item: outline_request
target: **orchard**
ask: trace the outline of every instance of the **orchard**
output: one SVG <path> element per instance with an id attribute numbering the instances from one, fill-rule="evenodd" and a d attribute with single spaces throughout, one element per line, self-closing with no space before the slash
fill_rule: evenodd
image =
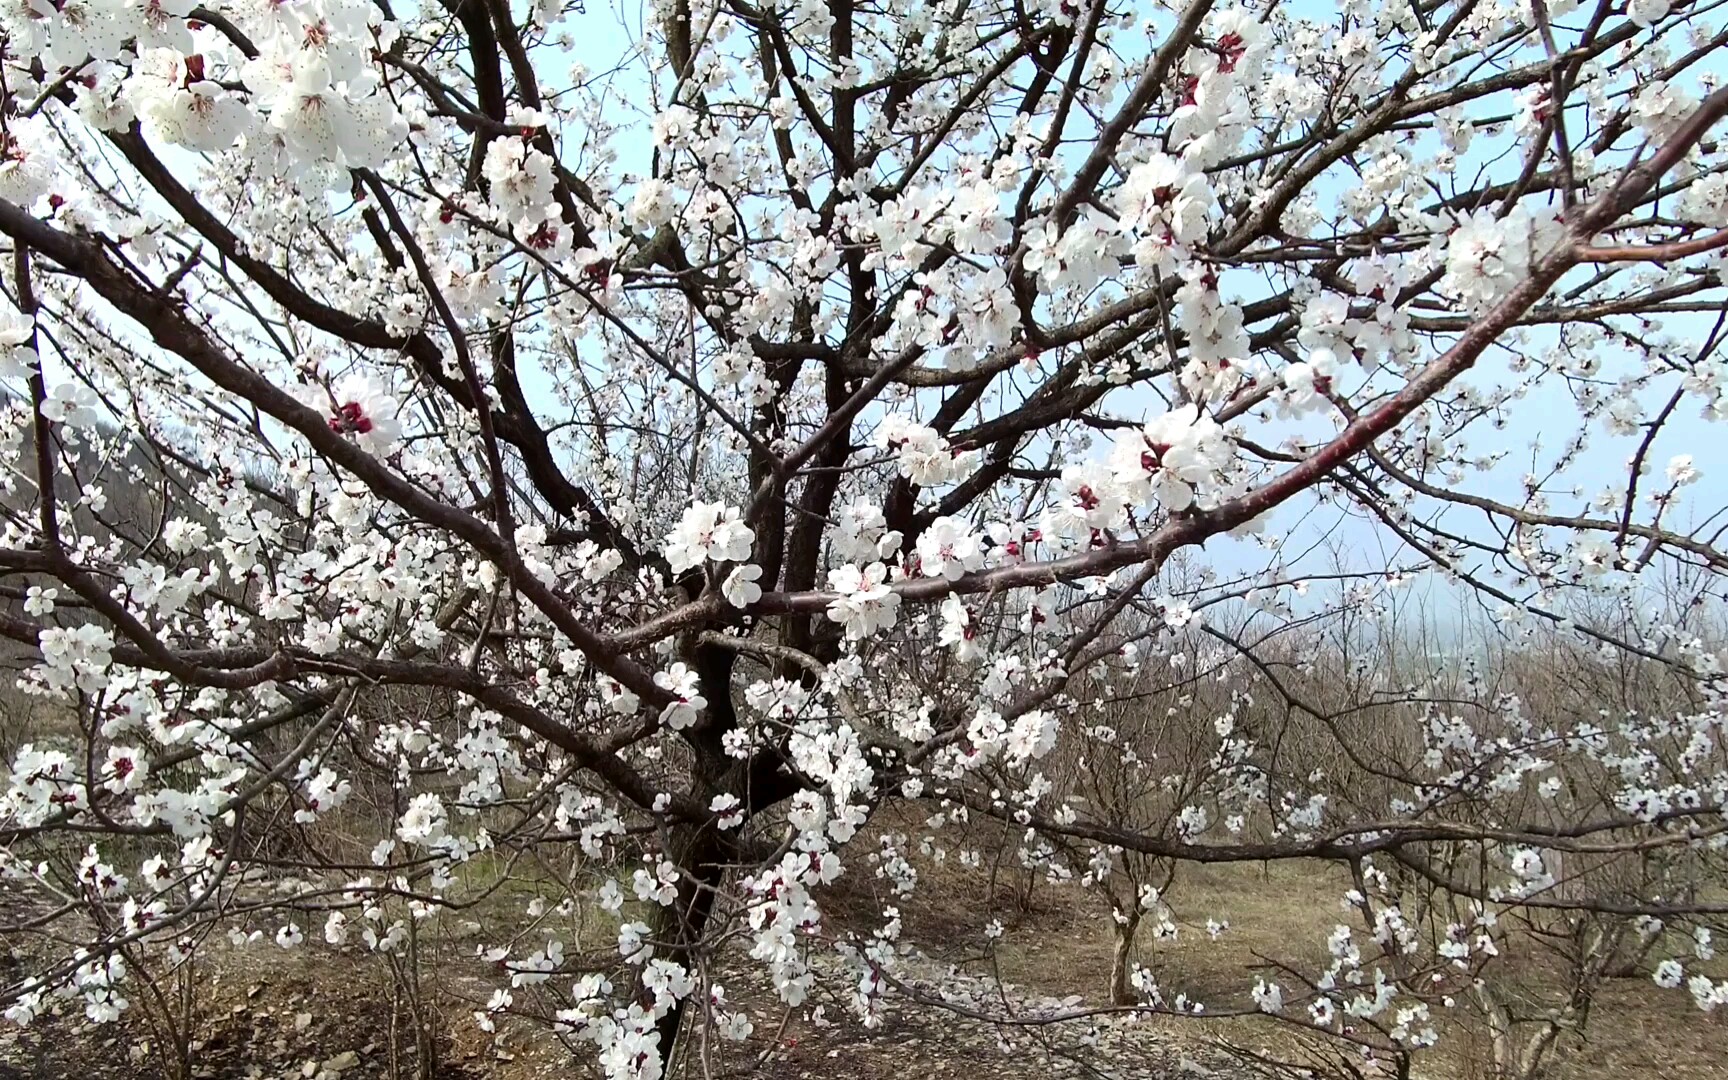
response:
<path id="1" fill-rule="evenodd" d="M 534 1025 L 611 1080 L 750 1073 L 788 1020 L 824 1000 L 870 1031 L 915 1008 L 990 1030 L 1033 1026 L 1113 1075 L 1099 1025 L 1251 1019 L 1360 1075 L 1415 1075 L 1466 1015 L 1502 1080 L 1539 1076 L 1613 977 L 1721 1021 L 1728 987 L 1711 935 L 1728 931 L 1728 486 L 1728 48 L 1722 0 L 1191 0 L 649 0 L 641 5 L 494 0 L 9 0 L 0 16 L 0 583 L 10 719 L 0 734 L 0 932 L 29 956 L 0 979 L 7 1022 L 175 1023 L 174 991 L 219 957 L 294 953 L 410 978 L 424 940 L 465 919 L 494 991 L 462 1023 Z M 956 866 L 990 862 L 1108 911 L 1114 961 L 1082 1002 L 1032 1012 L 950 994 L 909 968 L 908 912 Z M 1192 868 L 1290 864 L 1339 874 L 1330 932 L 1209 1001 L 1145 958 L 1148 940 L 1229 938 L 1223 918 L 1178 903 Z M 1563 942 L 1564 993 L 1531 1010 L 1514 990 L 1531 941 Z M 1015 934 L 981 909 L 971 930 L 986 951 Z M 875 896 L 868 918 L 828 910 L 845 889 Z M 499 900 L 531 877 L 533 903 Z"/>

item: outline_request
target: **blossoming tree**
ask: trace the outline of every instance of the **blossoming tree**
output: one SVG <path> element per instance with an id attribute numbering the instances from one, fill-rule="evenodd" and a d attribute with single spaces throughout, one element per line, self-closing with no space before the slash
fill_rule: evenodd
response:
<path id="1" fill-rule="evenodd" d="M 478 905 L 480 858 L 588 866 L 571 899 L 618 914 L 616 947 L 581 955 L 507 920 L 481 927 L 505 1013 L 526 986 L 553 1002 L 546 1019 L 618 1077 L 657 1077 L 681 1047 L 747 1039 L 760 1019 L 721 976 L 749 964 L 792 1006 L 832 979 L 871 1022 L 906 994 L 893 910 L 871 932 L 825 922 L 821 887 L 864 873 L 916 890 L 913 865 L 852 843 L 886 800 L 1009 824 L 1049 873 L 1103 879 L 1122 854 L 1175 863 L 1322 858 L 1353 869 L 1371 950 L 1334 938 L 1332 971 L 1253 990 L 1265 1014 L 1395 1052 L 1427 1043 L 1432 989 L 1390 875 L 1416 875 L 1479 913 L 1443 929 L 1434 962 L 1467 970 L 1495 948 L 1491 909 L 1603 912 L 1699 929 L 1724 908 L 1665 889 L 1556 888 L 1564 857 L 1661 848 L 1719 850 L 1728 785 L 1720 667 L 1696 628 L 1728 562 L 1702 491 L 1728 404 L 1721 251 L 1728 249 L 1728 90 L 1715 89 L 1728 23 L 1708 0 L 1436 0 L 1327 4 L 1025 0 L 884 5 L 847 0 L 656 0 L 622 19 L 552 0 L 397 5 L 359 0 L 14 0 L 2 14 L 0 232 L 6 239 L 4 635 L 25 659 L 19 685 L 72 718 L 15 746 L 0 821 L 4 873 L 45 905 L 2 921 L 71 945 L 6 990 L 17 1023 L 68 1001 L 105 1020 L 127 1010 L 141 963 L 188 964 L 214 931 L 309 949 L 399 950 L 415 922 Z M 1080 781 L 1101 737 L 1083 706 L 1181 652 L 1228 678 L 1274 680 L 1278 634 L 1312 616 L 1317 580 L 1347 582 L 1338 604 L 1365 606 L 1414 580 L 1670 673 L 1684 689 L 1674 710 L 1568 727 L 1502 700 L 1473 720 L 1406 697 L 1425 747 L 1408 758 L 1365 759 L 1346 724 L 1313 728 L 1376 778 L 1375 794 L 1326 792 L 1219 711 L 1175 717 L 1193 751 L 1156 812 L 1104 814 Z M 1305 560 L 1316 519 L 1347 521 L 1374 560 L 1345 572 Z M 1574 595 L 1645 613 L 1652 581 L 1691 590 L 1664 618 L 1575 619 Z M 1658 980 L 1714 1007 L 1728 990 L 1665 952 Z M 1140 1013 L 1192 1008 L 1137 976 L 1114 995 Z"/>

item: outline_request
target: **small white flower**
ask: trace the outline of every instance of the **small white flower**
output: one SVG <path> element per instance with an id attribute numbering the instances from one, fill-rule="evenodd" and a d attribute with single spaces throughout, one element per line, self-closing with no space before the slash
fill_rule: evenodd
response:
<path id="1" fill-rule="evenodd" d="M 406 843 L 423 845 L 435 842 L 445 836 L 446 820 L 446 811 L 438 794 L 429 792 L 416 795 L 401 818 L 396 831 L 396 836 Z"/>
<path id="2" fill-rule="evenodd" d="M 106 773 L 108 778 L 104 786 L 112 793 L 119 794 L 139 790 L 149 772 L 148 762 L 136 747 L 109 747 L 106 757 Z"/>
<path id="3" fill-rule="evenodd" d="M 397 399 L 371 378 L 359 375 L 350 375 L 342 380 L 334 389 L 327 423 L 333 432 L 353 437 L 363 448 L 376 455 L 386 455 L 401 436 Z"/>
<path id="4" fill-rule="evenodd" d="M 49 615 L 55 608 L 55 601 L 59 595 L 57 590 L 51 587 L 45 588 L 41 586 L 31 585 L 28 590 L 24 606 L 26 613 L 36 616 Z"/>
<path id="5" fill-rule="evenodd" d="M 610 914 L 617 914 L 621 909 L 624 902 L 624 895 L 616 880 L 608 877 L 602 884 L 597 893 L 597 899 L 600 907 Z"/>
<path id="6" fill-rule="evenodd" d="M 1635 25 L 1641 28 L 1648 28 L 1665 18 L 1669 13 L 1671 6 L 1670 0 L 1628 0 L 1626 11 L 1629 20 Z"/>
<path id="7" fill-rule="evenodd" d="M 1275 982 L 1269 983 L 1258 979 L 1252 993 L 1252 998 L 1256 1006 L 1263 1012 L 1270 1014 L 1276 1014 L 1282 1011 L 1284 1002 L 1282 988 Z"/>
<path id="8" fill-rule="evenodd" d="M 39 367 L 40 359 L 35 348 L 30 343 L 34 330 L 31 323 L 10 312 L 0 310 L 0 378 L 27 378 Z"/>
<path id="9" fill-rule="evenodd" d="M 694 724 L 702 710 L 708 705 L 707 700 L 698 692 L 699 680 L 698 673 L 679 661 L 665 671 L 657 673 L 654 678 L 655 684 L 673 695 L 673 699 L 664 706 L 660 715 L 660 722 L 673 730 L 681 730 Z"/>
<path id="10" fill-rule="evenodd" d="M 622 716 L 633 716 L 637 711 L 641 702 L 638 695 L 611 678 L 603 675 L 597 678 L 596 684 L 601 696 L 602 702 L 616 714 Z"/>
<path id="11" fill-rule="evenodd" d="M 742 823 L 744 816 L 741 802 L 738 797 L 729 793 L 714 796 L 710 803 L 709 810 L 718 815 L 716 823 L 720 829 L 732 829 Z"/>
<path id="12" fill-rule="evenodd" d="M 754 563 L 746 563 L 735 567 L 728 575 L 722 586 L 723 595 L 732 606 L 743 608 L 760 600 L 763 591 L 759 583 L 762 573 L 762 568 Z"/>
<path id="13" fill-rule="evenodd" d="M 99 400 L 90 388 L 81 384 L 63 382 L 56 385 L 51 389 L 41 404 L 41 414 L 49 420 L 73 428 L 88 428 L 96 426 L 100 421 Z"/>
<path id="14" fill-rule="evenodd" d="M 916 546 L 921 570 L 926 576 L 957 580 L 966 573 L 980 569 L 983 565 L 985 555 L 979 536 L 960 520 L 946 516 L 935 519 L 919 537 Z"/>
<path id="15" fill-rule="evenodd" d="M 1165 596 L 1158 602 L 1162 608 L 1165 624 L 1173 630 L 1181 630 L 1196 619 L 1196 614 L 1189 603 Z"/>

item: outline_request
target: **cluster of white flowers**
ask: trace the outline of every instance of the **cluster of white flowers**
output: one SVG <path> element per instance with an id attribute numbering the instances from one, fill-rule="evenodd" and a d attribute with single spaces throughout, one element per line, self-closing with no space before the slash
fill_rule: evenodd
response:
<path id="1" fill-rule="evenodd" d="M 1192 400 L 1206 401 L 1225 396 L 1258 377 L 1263 363 L 1250 359 L 1250 343 L 1240 306 L 1225 299 L 1219 289 L 1219 282 L 1206 267 L 1189 266 L 1177 294 L 1177 319 L 1182 332 L 1189 337 L 1190 347 L 1180 377 L 1182 387 Z"/>
<path id="2" fill-rule="evenodd" d="M 1202 413 L 1197 406 L 1189 405 L 1156 417 L 1116 442 L 1110 461 L 1115 484 L 1128 502 L 1136 506 L 1155 505 L 1173 513 L 1185 510 L 1196 504 L 1196 493 L 1216 484 L 1233 463 L 1234 452 L 1221 427 L 1209 416 Z"/>
<path id="3" fill-rule="evenodd" d="M 209 78 L 202 55 L 186 56 L 193 51 L 189 33 L 184 43 L 142 50 L 131 77 L 121 88 L 121 99 L 153 138 L 201 152 L 217 152 L 231 148 L 248 129 L 254 118 L 243 98 L 225 89 L 219 82 Z M 178 29 L 185 35 L 185 22 L 177 22 Z"/>
<path id="4" fill-rule="evenodd" d="M 830 571 L 828 577 L 829 589 L 838 594 L 827 606 L 828 618 L 843 625 L 848 639 L 861 640 L 895 627 L 902 599 L 888 582 L 888 566 L 878 562 L 861 567 L 849 564 Z"/>
<path id="5" fill-rule="evenodd" d="M 698 502 L 685 510 L 679 524 L 666 538 L 666 555 L 671 571 L 678 574 L 707 563 L 742 562 L 749 558 L 755 534 L 742 522 L 740 508 L 716 503 Z"/>
<path id="6" fill-rule="evenodd" d="M 1136 237 L 1131 253 L 1142 268 L 1171 272 L 1188 262 L 1192 248 L 1206 237 L 1209 219 L 1215 208 L 1215 198 L 1205 174 L 1190 168 L 1184 160 L 1157 153 L 1133 168 L 1117 194 L 1117 209 L 1124 223 L 1132 228 Z"/>
<path id="7" fill-rule="evenodd" d="M 426 846 L 435 845 L 445 837 L 448 821 L 447 812 L 442 800 L 436 793 L 426 792 L 414 796 L 406 810 L 401 814 L 395 835 L 405 843 Z"/>
<path id="8" fill-rule="evenodd" d="M 255 57 L 237 56 L 228 42 L 207 25 L 192 19 L 193 6 L 183 0 L 154 0 L 149 5 L 105 0 L 78 0 L 56 18 L 8 21 L 28 34 L 28 48 L 46 50 L 63 69 L 92 63 L 96 75 L 79 88 L 79 113 L 96 127 L 119 131 L 136 118 L 152 138 L 199 152 L 223 152 L 244 140 L 258 160 L 269 160 L 280 150 L 301 164 L 375 168 L 392 158 L 408 135 L 408 125 L 387 93 L 371 60 L 373 50 L 392 41 L 397 31 L 372 7 L 347 0 L 317 0 L 271 9 L 242 21 L 259 51 Z"/>
<path id="9" fill-rule="evenodd" d="M 694 724 L 709 703 L 699 692 L 699 674 L 682 662 L 676 662 L 668 669 L 654 675 L 654 683 L 672 697 L 660 712 L 660 722 L 673 730 L 681 730 Z"/>
<path id="10" fill-rule="evenodd" d="M 960 451 L 952 448 L 946 439 L 932 428 L 895 413 L 886 417 L 878 427 L 875 440 L 877 446 L 893 451 L 896 455 L 899 475 L 922 487 L 937 487 L 958 482 L 975 471 L 982 456 L 977 450 Z"/>
<path id="11" fill-rule="evenodd" d="M 1447 239 L 1445 271 L 1439 287 L 1471 311 L 1479 312 L 1496 304 L 1525 280 L 1536 261 L 1548 255 L 1564 230 L 1554 210 L 1533 211 L 1521 203 L 1502 218 L 1490 210 L 1479 210 L 1459 222 Z"/>
<path id="12" fill-rule="evenodd" d="M 780 13 L 799 62 L 762 83 L 744 58 L 763 25 L 721 4 L 669 92 L 643 108 L 624 79 L 591 75 L 553 0 L 468 17 L 347 0 L 259 0 L 202 10 L 190 0 L 12 0 L 0 13 L 11 64 L 0 185 L 18 261 L 0 317 L 0 410 L 16 643 L 40 651 L 19 685 L 80 716 L 17 750 L 0 797 L 1 877 L 63 898 L 85 940 L 14 997 L 16 1021 L 73 1000 L 104 1022 L 127 1010 L 117 933 L 180 965 L 197 944 L 159 927 L 173 911 L 261 913 L 214 929 L 240 948 L 318 949 L 317 904 L 326 945 L 406 959 L 419 925 L 474 909 L 477 852 L 571 842 L 609 877 L 587 893 L 618 925 L 610 976 L 581 976 L 554 1015 L 559 1034 L 591 1044 L 607 1077 L 654 1080 L 667 1070 L 662 1024 L 685 1005 L 727 1040 L 751 1036 L 753 1021 L 710 980 L 715 943 L 744 938 L 785 1004 L 804 1007 L 825 970 L 865 1025 L 879 1024 L 903 953 L 897 909 L 873 932 L 826 927 L 816 896 L 852 873 L 898 897 L 931 887 L 930 865 L 983 866 L 990 853 L 948 845 L 987 815 L 1026 874 L 1107 894 L 1117 927 L 1173 938 L 1178 921 L 1137 850 L 1080 840 L 1089 824 L 1217 847 L 1443 817 L 1463 834 L 1508 803 L 1680 844 L 1723 808 L 1724 659 L 1704 630 L 1642 611 L 1675 529 L 1718 478 L 1676 411 L 1728 420 L 1728 361 L 1691 342 L 1687 311 L 1715 300 L 1727 251 L 1569 279 L 1561 304 L 1604 313 L 1505 332 L 1467 380 L 1410 379 L 1568 244 L 1691 242 L 1728 223 L 1728 172 L 1715 142 L 1690 146 L 1636 215 L 1586 239 L 1572 211 L 1681 130 L 1719 77 L 1675 50 L 1714 48 L 1714 29 L 1668 0 L 1628 0 L 1569 70 L 1572 191 L 1560 191 L 1549 86 L 1529 3 L 1482 5 L 1437 37 L 1435 11 L 1352 0 L 1322 20 L 1272 4 L 1212 8 L 1183 34 L 1051 0 L 1007 23 L 992 5 L 848 12 L 852 56 L 825 56 L 842 12 L 801 0 Z M 1553 727 L 1552 708 L 1347 655 L 1336 677 L 1298 635 L 1333 613 L 1378 626 L 1394 589 L 1431 571 L 1496 594 L 1507 636 L 1583 636 L 1560 612 L 1599 598 L 1625 627 L 1589 629 L 1602 657 L 1648 656 L 1685 685 L 1686 704 Z M 1490 973 L 1511 932 L 1461 896 L 1425 925 L 1368 858 L 1315 978 L 1293 970 L 1240 988 L 1257 1009 L 1411 1049 L 1430 1043 L 1449 987 Z M 1347 790 L 1363 759 L 1351 746 L 1310 769 L 1305 746 L 1264 729 L 1313 686 L 1362 693 L 1414 748 L 1400 789 Z M 559 997 L 579 961 L 557 936 L 579 903 L 574 888 L 476 952 L 503 973 L 477 1024 Z M 1555 386 L 1578 407 L 1579 428 L 1541 444 L 1517 509 L 1471 525 L 1441 518 L 1469 475 L 1499 479 L 1519 450 L 1478 432 Z M 1338 467 L 1266 518 L 1218 540 L 1254 564 L 1239 574 L 1196 552 L 1248 493 L 1284 497 L 1350 415 L 1389 415 L 1367 472 Z M 1493 906 L 1541 920 L 1564 863 L 1538 832 L 1492 845 L 1481 827 Z M 296 876 L 226 834 L 269 826 L 335 836 L 377 875 L 338 885 L 327 865 Z M 1681 953 L 1656 966 L 1654 984 L 1721 1006 L 1707 928 L 1630 924 Z M 1395 533 L 1400 556 L 1323 574 L 1302 549 L 1322 519 Z M 1559 479 L 1610 440 L 1649 438 L 1641 481 L 1575 495 Z M 992 68 L 1026 22 L 1085 30 L 1092 54 Z M 715 878 L 681 861 L 690 834 L 750 853 L 771 822 L 773 852 Z M 47 431 L 57 505 L 34 512 L 34 441 Z M 156 497 L 149 457 L 172 459 L 161 506 L 116 508 L 117 494 Z M 1138 969 L 1129 981 L 1157 1006 L 1201 1012 Z M 1145 732 L 1187 717 L 1195 740 L 1177 756 Z M 107 829 L 151 835 L 145 858 L 88 839 Z M 1703 533 L 1685 537 L 1689 573 L 1720 568 Z M 397 792 L 382 820 L 351 812 L 368 787 Z M 896 798 L 920 808 L 907 826 L 870 816 Z M 858 107 L 842 140 L 823 112 L 845 98 Z M 1406 111 L 1388 125 L 1358 114 L 1376 100 Z M 907 67 L 940 40 L 953 63 Z M 417 707 L 373 707 L 387 687 Z M 502 491 L 480 460 L 503 454 Z"/>
<path id="13" fill-rule="evenodd" d="M 1145 240 L 1131 247 L 1129 240 L 1118 225 L 1097 208 L 1088 206 L 1065 231 L 1059 231 L 1055 223 L 1047 221 L 1031 231 L 1022 264 L 1029 273 L 1036 274 L 1041 285 L 1050 290 L 1086 293 L 1112 274 L 1121 258 L 1144 249 L 1150 254 L 1157 254 L 1156 246 Z M 1184 206 L 1182 211 L 1192 215 L 1192 207 Z M 1197 190 L 1193 197 L 1204 198 Z"/>
<path id="14" fill-rule="evenodd" d="M 747 917 L 752 936 L 751 956 L 767 966 L 777 995 L 787 1006 L 801 1006 L 815 981 L 807 962 L 802 942 L 822 928 L 822 913 L 809 888 L 836 880 L 840 863 L 831 851 L 788 851 L 779 862 L 743 883 L 752 900 Z"/>
<path id="15" fill-rule="evenodd" d="M 88 792 L 82 776 L 65 752 L 52 749 L 39 749 L 28 743 L 21 747 L 11 765 L 10 782 L 5 794 L 5 817 L 27 827 L 38 825 L 58 815 L 76 812 L 86 806 Z"/>
<path id="16" fill-rule="evenodd" d="M 112 631 L 93 623 L 87 623 L 74 628 L 46 627 L 38 634 L 42 663 L 37 670 L 48 687 L 55 690 L 80 690 L 88 693 L 100 690 L 109 684 L 109 673 L 115 641 Z"/>
<path id="17" fill-rule="evenodd" d="M 830 544 L 836 558 L 844 562 L 865 563 L 892 558 L 898 551 L 903 539 L 897 531 L 887 530 L 885 517 L 881 507 L 874 502 L 859 500 L 842 506 L 836 516 L 836 528 L 830 534 Z"/>
<path id="18" fill-rule="evenodd" d="M 664 1075 L 664 1064 L 658 1045 L 655 1015 L 636 1003 L 608 1012 L 607 1004 L 612 992 L 611 984 L 597 976 L 589 976 L 576 983 L 571 996 L 578 1003 L 575 1007 L 557 1011 L 556 1018 L 560 1029 L 595 1045 L 603 1074 L 610 1080 L 657 1080 Z"/>
<path id="19" fill-rule="evenodd" d="M 530 234 L 544 222 L 559 218 L 559 209 L 554 198 L 554 183 L 551 160 L 521 137 L 509 136 L 489 142 L 483 168 L 493 206 L 502 221 L 523 236 Z"/>

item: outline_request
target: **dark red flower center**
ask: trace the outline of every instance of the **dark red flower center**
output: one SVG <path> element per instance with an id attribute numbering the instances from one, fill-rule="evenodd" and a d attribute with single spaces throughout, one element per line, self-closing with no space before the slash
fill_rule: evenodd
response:
<path id="1" fill-rule="evenodd" d="M 349 402 L 339 406 L 332 415 L 329 421 L 330 430 L 339 434 L 369 434 L 374 428 L 373 420 L 366 416 L 361 405 L 356 402 Z"/>

